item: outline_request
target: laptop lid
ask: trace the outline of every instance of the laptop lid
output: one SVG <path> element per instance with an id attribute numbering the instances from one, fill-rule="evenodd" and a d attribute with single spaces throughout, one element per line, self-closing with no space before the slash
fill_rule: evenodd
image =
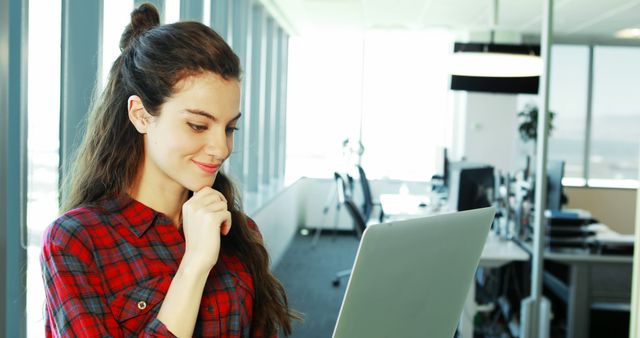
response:
<path id="1" fill-rule="evenodd" d="M 372 225 L 367 227 L 361 240 L 334 331 L 333 338 L 369 337 L 452 337 L 459 319 L 495 213 L 494 206 L 460 212 Z"/>

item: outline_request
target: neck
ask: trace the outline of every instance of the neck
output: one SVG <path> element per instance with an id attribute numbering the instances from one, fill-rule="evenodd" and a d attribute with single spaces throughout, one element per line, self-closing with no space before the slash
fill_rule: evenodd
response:
<path id="1" fill-rule="evenodd" d="M 173 181 L 167 184 L 159 184 L 158 181 L 153 179 L 150 174 L 145 174 L 144 168 L 141 168 L 135 182 L 128 192 L 131 197 L 158 212 L 163 214 L 172 220 L 173 224 L 177 227 L 181 227 L 181 216 L 182 206 L 188 197 L 188 190 Z"/>

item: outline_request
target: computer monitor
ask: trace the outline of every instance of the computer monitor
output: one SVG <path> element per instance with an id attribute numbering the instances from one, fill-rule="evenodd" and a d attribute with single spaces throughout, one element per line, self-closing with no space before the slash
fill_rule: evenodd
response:
<path id="1" fill-rule="evenodd" d="M 565 161 L 557 160 L 552 160 L 547 162 L 547 205 L 546 207 L 548 210 L 557 211 L 561 210 L 563 202 L 563 195 L 562 180 L 564 173 Z"/>
<path id="2" fill-rule="evenodd" d="M 477 164 L 465 162 L 450 163 L 451 168 L 450 173 L 449 199 L 450 207 L 454 210 L 461 211 L 491 206 L 495 198 L 495 176 L 493 167 L 485 164 Z"/>

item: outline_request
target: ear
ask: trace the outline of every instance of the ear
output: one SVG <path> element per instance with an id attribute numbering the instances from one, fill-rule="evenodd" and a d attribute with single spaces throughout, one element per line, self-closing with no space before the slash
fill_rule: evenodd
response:
<path id="1" fill-rule="evenodd" d="M 127 106 L 128 108 L 128 115 L 130 120 L 138 132 L 142 134 L 146 134 L 149 122 L 148 118 L 150 115 L 146 110 L 144 106 L 140 97 L 136 95 L 133 95 L 128 98 Z"/>

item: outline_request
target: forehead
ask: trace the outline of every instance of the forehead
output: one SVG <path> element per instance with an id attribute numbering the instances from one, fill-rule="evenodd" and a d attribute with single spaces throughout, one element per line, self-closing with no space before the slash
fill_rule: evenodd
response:
<path id="1" fill-rule="evenodd" d="M 236 79 L 225 79 L 220 75 L 209 72 L 204 72 L 199 74 L 187 76 L 177 82 L 173 89 L 172 94 L 165 102 L 162 109 L 181 110 L 188 109 L 205 111 L 215 114 L 236 114 L 239 112 L 240 96 L 240 82 Z"/>
<path id="2" fill-rule="evenodd" d="M 238 79 L 226 79 L 219 75 L 211 72 L 204 72 L 186 76 L 182 78 L 173 86 L 171 98 L 189 95 L 197 95 L 206 93 L 209 95 L 213 95 L 226 93 L 228 94 L 240 89 L 240 84 Z"/>

